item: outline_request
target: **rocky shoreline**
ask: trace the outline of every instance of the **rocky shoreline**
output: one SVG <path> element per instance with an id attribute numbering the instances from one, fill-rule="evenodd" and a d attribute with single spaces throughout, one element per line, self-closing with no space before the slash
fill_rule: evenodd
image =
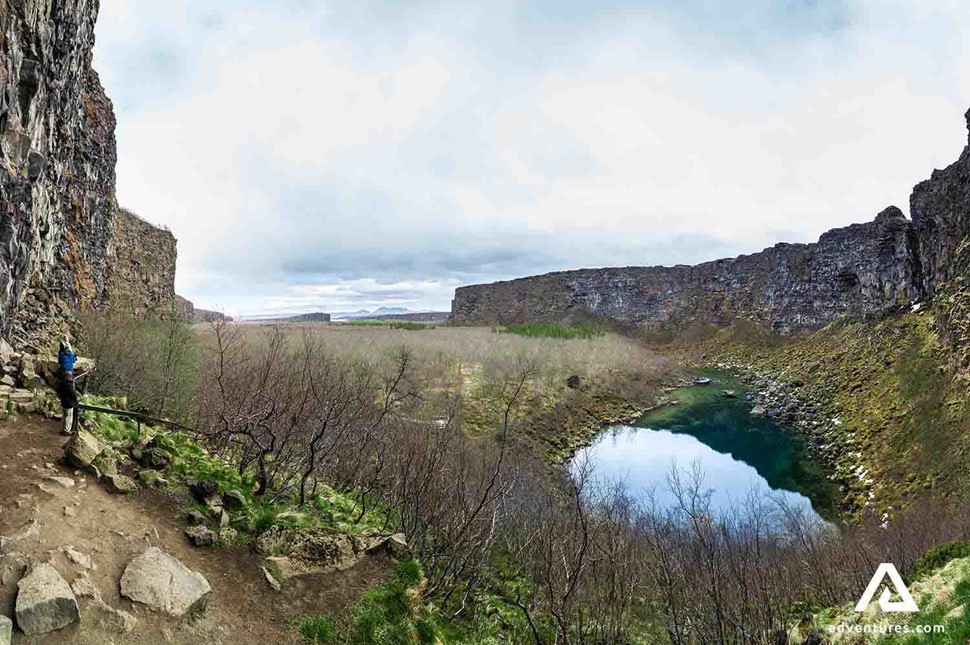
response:
<path id="1" fill-rule="evenodd" d="M 809 453 L 830 471 L 827 478 L 839 487 L 840 496 L 839 511 L 853 514 L 863 509 L 874 497 L 873 485 L 852 432 L 827 402 L 827 396 L 821 387 L 773 373 L 747 362 L 726 361 L 714 363 L 709 367 L 729 372 L 737 376 L 751 391 L 745 397 L 752 405 L 752 416 L 761 416 L 771 419 L 784 429 L 805 437 Z"/>

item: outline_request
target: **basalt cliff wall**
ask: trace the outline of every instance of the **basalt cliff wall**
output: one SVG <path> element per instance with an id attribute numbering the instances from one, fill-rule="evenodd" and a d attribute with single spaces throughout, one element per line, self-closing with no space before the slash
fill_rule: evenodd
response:
<path id="1" fill-rule="evenodd" d="M 782 333 L 811 330 L 842 317 L 865 318 L 934 294 L 938 286 L 950 279 L 957 247 L 970 232 L 970 146 L 966 147 L 958 161 L 915 187 L 911 199 L 911 221 L 896 206 L 885 209 L 873 221 L 828 231 L 812 244 L 779 244 L 758 253 L 691 266 L 605 268 L 558 272 L 508 281 L 458 288 L 452 306 L 451 321 L 489 324 L 534 321 L 562 321 L 593 315 L 655 330 L 674 329 L 695 322 L 723 325 L 745 318 Z"/>
<path id="2" fill-rule="evenodd" d="M 116 150 L 114 135 L 115 115 L 91 62 L 99 0 L 0 0 L 0 332 L 17 344 L 44 344 L 70 327 L 73 310 L 108 305 L 112 292 L 122 294 L 124 300 L 148 305 L 165 299 L 174 269 L 174 239 L 159 248 L 164 257 L 155 263 L 165 275 L 140 277 L 142 283 L 122 288 L 119 281 L 130 276 L 131 258 L 125 256 L 125 246 L 114 242 L 117 231 L 131 231 L 126 214 L 119 215 L 114 193 Z M 134 295 L 143 285 L 147 293 Z M 117 272 L 111 263 L 122 262 Z"/>

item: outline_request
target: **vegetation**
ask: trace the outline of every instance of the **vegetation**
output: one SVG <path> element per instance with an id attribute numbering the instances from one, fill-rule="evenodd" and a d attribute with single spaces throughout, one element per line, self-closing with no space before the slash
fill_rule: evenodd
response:
<path id="1" fill-rule="evenodd" d="M 498 328 L 500 332 L 516 334 L 522 336 L 535 338 L 582 339 L 589 339 L 605 336 L 605 330 L 590 324 L 563 325 L 543 323 L 510 325 Z"/>
<path id="2" fill-rule="evenodd" d="M 404 321 L 361 319 L 352 319 L 339 323 L 343 325 L 358 326 L 385 327 L 390 329 L 412 331 L 434 329 L 435 325 L 427 323 Z"/>
<path id="3" fill-rule="evenodd" d="M 420 564 L 413 560 L 403 560 L 398 563 L 394 579 L 369 590 L 362 598 L 336 617 L 325 615 L 307 617 L 300 621 L 300 632 L 306 640 L 313 643 L 328 643 L 336 645 L 393 645 L 410 643 L 431 644 L 440 642 L 441 632 L 433 617 L 433 610 L 420 601 L 424 576 Z"/>

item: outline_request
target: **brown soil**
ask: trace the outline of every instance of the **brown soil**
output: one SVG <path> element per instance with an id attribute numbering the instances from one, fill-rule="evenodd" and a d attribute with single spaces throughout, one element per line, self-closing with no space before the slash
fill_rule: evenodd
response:
<path id="1" fill-rule="evenodd" d="M 69 546 L 91 557 L 94 567 L 90 577 L 109 606 L 127 611 L 138 619 L 134 630 L 125 635 L 99 624 L 92 600 L 79 599 L 81 620 L 57 632 L 31 638 L 15 630 L 13 643 L 78 644 L 130 643 L 134 644 L 179 643 L 231 644 L 300 642 L 296 620 L 303 615 L 337 611 L 385 578 L 390 568 L 386 558 L 368 558 L 350 570 L 291 579 L 280 592 L 272 590 L 259 567 L 261 559 L 247 547 L 221 548 L 195 548 L 185 539 L 183 517 L 187 494 L 171 492 L 167 494 L 145 489 L 129 496 L 109 495 L 92 476 L 67 468 L 59 462 L 65 437 L 59 435 L 57 423 L 33 417 L 12 417 L 0 424 L 0 535 L 14 536 L 33 520 L 40 526 L 37 535 L 17 541 L 10 549 L 52 563 L 69 582 L 84 572 L 64 556 L 60 549 Z M 162 617 L 119 595 L 119 580 L 126 564 L 149 546 L 158 546 L 205 576 L 215 591 L 209 609 L 201 616 L 191 620 Z M 16 580 L 0 581 L 0 613 L 13 617 L 16 592 Z M 46 476 L 70 477 L 74 483 L 70 488 L 50 480 Z"/>

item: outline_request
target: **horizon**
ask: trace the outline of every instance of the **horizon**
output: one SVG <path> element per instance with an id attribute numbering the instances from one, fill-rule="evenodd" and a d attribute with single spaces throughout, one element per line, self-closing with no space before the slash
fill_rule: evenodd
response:
<path id="1" fill-rule="evenodd" d="M 916 3 L 901 3 L 890 13 L 870 2 L 778 7 L 761 0 L 730 9 L 705 2 L 613 3 L 609 6 L 497 3 L 488 10 L 420 2 L 406 8 L 375 1 L 347 7 L 291 0 L 269 9 L 250 1 L 202 9 L 184 0 L 158 8 L 127 0 L 101 6 L 94 61 L 118 115 L 118 202 L 147 220 L 169 227 L 180 242 L 176 290 L 200 307 L 239 316 L 401 307 L 413 310 L 448 311 L 455 287 L 578 268 L 691 264 L 760 251 L 779 242 L 810 243 L 830 229 L 870 220 L 891 203 L 908 215 L 908 192 L 934 168 L 946 166 L 965 145 L 963 114 L 970 101 L 970 83 L 961 72 L 970 61 L 958 29 L 970 9 L 953 5 L 929 14 Z"/>

